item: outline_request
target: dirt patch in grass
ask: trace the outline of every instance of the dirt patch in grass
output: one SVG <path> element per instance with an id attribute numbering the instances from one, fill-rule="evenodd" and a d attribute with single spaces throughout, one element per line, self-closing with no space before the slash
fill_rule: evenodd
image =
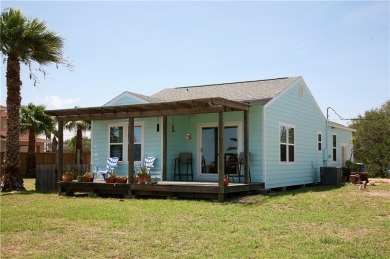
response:
<path id="1" fill-rule="evenodd" d="M 368 195 L 373 196 L 386 197 L 390 197 L 390 191 L 380 190 L 371 190 L 366 192 L 367 194 Z"/>
<path id="2" fill-rule="evenodd" d="M 370 178 L 368 179 L 370 184 L 390 184 L 390 179 L 388 178 Z"/>

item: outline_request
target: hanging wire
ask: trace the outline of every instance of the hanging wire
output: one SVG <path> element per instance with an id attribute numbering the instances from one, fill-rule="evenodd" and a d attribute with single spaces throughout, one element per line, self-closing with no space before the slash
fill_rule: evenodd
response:
<path id="1" fill-rule="evenodd" d="M 330 109 L 339 117 L 339 120 L 353 120 L 351 121 L 360 120 L 373 120 L 371 121 L 378 120 L 382 120 L 388 118 L 389 118 L 389 116 L 385 116 L 380 118 L 371 118 L 373 119 L 365 118 L 345 118 L 340 115 L 331 107 L 327 107 L 327 110 Z"/>

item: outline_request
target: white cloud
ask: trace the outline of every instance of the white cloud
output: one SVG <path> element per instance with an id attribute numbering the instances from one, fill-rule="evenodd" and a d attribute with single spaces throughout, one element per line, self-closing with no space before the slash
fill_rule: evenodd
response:
<path id="1" fill-rule="evenodd" d="M 78 98 L 72 99 L 74 98 L 62 99 L 61 97 L 57 96 L 45 96 L 44 100 L 45 106 L 46 104 L 47 109 L 55 109 L 70 108 L 74 108 L 76 105 L 77 101 L 81 100 Z"/>

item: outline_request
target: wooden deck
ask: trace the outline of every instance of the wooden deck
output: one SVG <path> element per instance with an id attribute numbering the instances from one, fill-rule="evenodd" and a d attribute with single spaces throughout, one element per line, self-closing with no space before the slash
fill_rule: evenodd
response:
<path id="1" fill-rule="evenodd" d="M 140 197 L 154 197 L 177 198 L 207 199 L 214 200 L 223 201 L 227 198 L 236 195 L 241 195 L 256 192 L 260 192 L 264 190 L 264 183 L 252 183 L 248 184 L 238 183 L 231 183 L 227 186 L 223 187 L 219 187 L 217 183 L 213 182 L 193 182 L 171 181 L 163 181 L 152 184 L 122 184 L 114 183 L 112 184 L 101 181 L 96 181 L 92 183 L 87 183 L 74 181 L 72 182 L 58 182 L 58 191 L 60 195 L 73 195 L 76 193 L 88 193 L 89 196 L 93 197 L 101 195 L 121 195 L 127 198 Z"/>

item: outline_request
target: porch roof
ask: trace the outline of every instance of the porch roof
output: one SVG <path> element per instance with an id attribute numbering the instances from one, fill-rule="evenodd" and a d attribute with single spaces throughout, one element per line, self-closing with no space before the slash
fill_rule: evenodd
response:
<path id="1" fill-rule="evenodd" d="M 52 110 L 47 110 L 44 112 L 48 115 L 57 117 L 57 121 L 92 120 L 121 119 L 132 117 L 136 118 L 145 117 L 153 117 L 175 115 L 185 115 L 192 114 L 211 113 L 249 110 L 249 104 L 218 97 L 214 97 L 212 98 L 202 98 L 185 100 L 171 101 L 156 102 L 137 104 L 114 106 L 106 106 Z"/>

